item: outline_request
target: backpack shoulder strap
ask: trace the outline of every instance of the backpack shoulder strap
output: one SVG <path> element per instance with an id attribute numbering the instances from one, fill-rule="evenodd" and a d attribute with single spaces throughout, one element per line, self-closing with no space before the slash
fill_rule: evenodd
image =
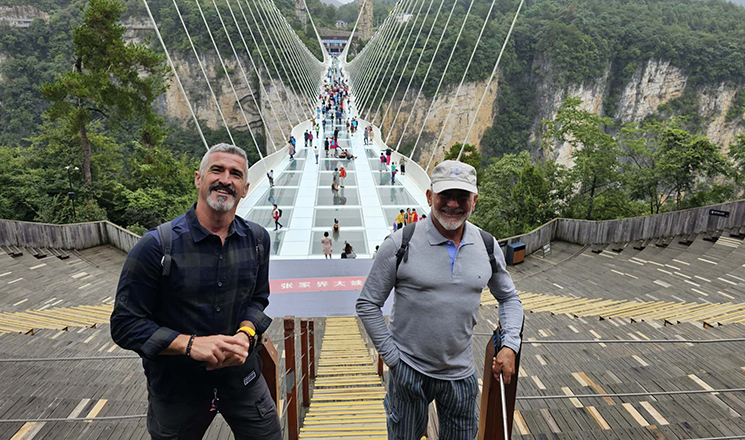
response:
<path id="1" fill-rule="evenodd" d="M 167 276 L 170 274 L 170 270 L 172 259 L 172 225 L 170 221 L 157 226 L 157 230 L 160 241 L 161 249 L 163 253 L 163 257 L 161 261 L 162 271 L 162 276 Z"/>
<path id="2" fill-rule="evenodd" d="M 264 237 L 264 228 L 258 224 L 251 221 L 246 221 L 249 225 L 255 240 L 256 245 L 255 249 L 259 264 L 263 264 L 264 260 L 264 247 L 263 243 Z"/>
<path id="3" fill-rule="evenodd" d="M 398 250 L 396 254 L 396 268 L 397 270 L 402 261 L 408 261 L 408 255 L 409 243 L 414 233 L 416 227 L 416 223 L 411 223 L 403 228 L 401 245 Z"/>
<path id="4" fill-rule="evenodd" d="M 494 237 L 489 233 L 485 231 L 480 229 L 480 234 L 485 245 L 489 258 L 493 274 L 498 272 L 498 267 L 495 256 Z"/>

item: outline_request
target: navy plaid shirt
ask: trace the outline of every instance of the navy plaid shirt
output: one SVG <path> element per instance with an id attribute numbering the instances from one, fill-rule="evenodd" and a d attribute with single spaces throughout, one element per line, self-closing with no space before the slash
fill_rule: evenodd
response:
<path id="1" fill-rule="evenodd" d="M 155 396 L 163 398 L 211 397 L 214 389 L 220 388 L 222 393 L 238 392 L 246 378 L 259 376 L 261 368 L 255 349 L 243 366 L 226 368 L 208 372 L 204 365 L 184 356 L 159 355 L 180 334 L 203 336 L 219 334 L 234 335 L 242 321 L 247 320 L 254 324 L 258 333 L 264 333 L 273 320 L 263 313 L 269 301 L 269 281 L 268 277 L 270 241 L 268 232 L 262 228 L 265 261 L 258 262 L 255 237 L 248 222 L 236 215 L 224 243 L 200 224 L 196 216 L 194 205 L 188 212 L 172 221 L 173 237 L 171 270 L 167 277 L 162 276 L 161 260 L 163 255 L 156 229 L 147 232 L 127 256 L 118 285 L 114 310 L 111 317 L 111 332 L 113 340 L 123 348 L 135 351 L 142 357 L 149 390 Z"/>

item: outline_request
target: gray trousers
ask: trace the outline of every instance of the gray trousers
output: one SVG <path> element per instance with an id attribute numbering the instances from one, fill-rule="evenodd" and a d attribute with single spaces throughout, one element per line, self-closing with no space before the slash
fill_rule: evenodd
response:
<path id="1" fill-rule="evenodd" d="M 148 399 L 147 428 L 153 440 L 183 440 L 202 439 L 218 411 L 222 414 L 237 440 L 283 440 L 276 407 L 263 376 L 259 376 L 251 386 L 247 386 L 239 399 L 226 399 L 219 396 L 215 403 L 217 412 L 212 407 L 212 398 L 201 401 L 167 401 L 150 395 Z"/>
<path id="2" fill-rule="evenodd" d="M 435 400 L 439 422 L 439 440 L 474 440 L 478 433 L 478 419 L 475 408 L 478 391 L 478 382 L 475 374 L 465 379 L 452 381 L 435 379 L 416 371 L 401 360 L 389 373 L 389 389 L 384 401 L 387 416 L 388 440 L 418 440 L 425 435 L 428 422 L 428 405 Z"/>

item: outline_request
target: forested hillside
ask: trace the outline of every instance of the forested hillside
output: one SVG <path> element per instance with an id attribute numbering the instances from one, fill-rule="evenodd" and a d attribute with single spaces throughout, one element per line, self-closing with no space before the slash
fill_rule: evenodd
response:
<path id="1" fill-rule="evenodd" d="M 660 212 L 736 198 L 741 192 L 745 147 L 745 8 L 722 0 L 535 0 L 526 2 L 500 68 L 491 119 L 485 122 L 478 148 L 469 148 L 468 160 L 481 167 L 481 195 L 475 220 L 499 237 L 523 232 L 556 216 L 601 219 Z M 86 95 L 87 106 L 76 105 L 76 94 L 58 81 L 72 70 L 86 44 L 76 46 L 75 36 L 91 4 L 117 8 L 115 0 L 35 0 L 32 5 L 47 15 L 33 22 L 29 28 L 16 28 L 0 22 L 0 218 L 60 222 L 107 218 L 139 232 L 183 211 L 194 198 L 192 173 L 205 147 L 190 121 L 165 113 L 123 114 Z M 467 86 L 481 93 L 518 2 L 498 0 L 466 79 Z M 443 100 L 450 97 L 463 72 L 491 1 L 476 0 L 444 82 Z M 171 1 L 148 0 L 167 44 L 180 63 L 193 55 Z M 421 59 L 424 67 L 434 55 L 436 61 L 423 90 L 431 100 L 457 33 L 450 28 L 437 55 L 431 41 Z M 353 24 L 358 6 L 356 2 L 337 8 L 309 0 L 308 6 L 317 26 L 333 27 L 338 17 Z M 194 1 L 178 4 L 195 42 L 214 62 L 210 40 Z M 292 0 L 276 0 L 276 4 L 304 42 L 320 58 L 316 37 L 310 24 L 303 33 Z M 126 0 L 117 21 L 149 23 L 141 0 Z M 227 140 L 227 131 L 214 121 L 202 121 L 208 144 Z M 235 141 L 246 149 L 252 161 L 259 156 L 244 125 L 232 131 Z M 392 78 L 415 76 L 411 88 L 416 90 L 424 79 L 424 69 L 413 72 L 413 63 Z M 456 30 L 464 18 L 469 1 L 458 1 L 452 21 Z M 202 2 L 203 9 L 214 30 L 220 25 L 211 2 Z M 74 217 L 67 195 L 71 183 L 78 196 L 78 211 Z M 374 2 L 376 21 L 383 19 L 391 2 Z M 85 136 L 90 148 L 90 184 L 81 171 L 86 160 Z M 196 107 L 208 108 L 209 95 L 192 92 Z M 214 34 L 219 47 L 229 47 L 224 32 Z M 401 120 L 392 127 L 390 118 L 383 125 L 383 132 L 400 130 Z M 0 0 L 3 5 L 29 5 L 29 0 Z M 471 101 L 458 104 L 462 114 L 473 110 Z M 421 115 L 428 102 L 421 102 L 410 112 Z M 444 16 L 434 26 L 435 37 L 442 31 Z M 136 41 L 146 42 L 147 31 L 138 31 Z M 261 129 L 257 141 L 262 152 L 266 147 Z M 401 148 L 410 152 L 413 141 L 407 137 Z M 415 160 L 430 152 L 424 146 L 416 153 Z M 81 69 L 79 75 L 96 75 L 95 69 Z M 387 102 L 403 99 L 403 90 L 395 97 L 384 97 Z M 198 67 L 183 63 L 179 69 L 195 71 Z M 234 26 L 228 21 L 228 31 L 238 40 Z M 68 176 L 65 166 L 82 168 Z M 162 51 L 150 41 L 153 57 Z M 262 74 L 281 81 L 277 71 Z M 152 107 L 161 97 L 146 97 Z M 418 41 L 415 53 L 423 50 L 424 41 Z M 84 115 L 85 135 L 77 115 Z M 162 79 L 168 83 L 170 73 L 164 70 Z M 432 140 L 429 127 L 422 138 Z"/>

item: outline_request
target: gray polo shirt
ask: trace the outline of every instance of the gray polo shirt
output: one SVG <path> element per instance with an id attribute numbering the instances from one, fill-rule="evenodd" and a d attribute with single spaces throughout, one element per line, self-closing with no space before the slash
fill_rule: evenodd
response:
<path id="1" fill-rule="evenodd" d="M 505 336 L 502 343 L 517 352 L 520 346 L 520 333 L 523 317 L 523 308 L 516 289 L 506 268 L 504 257 L 495 239 L 495 256 L 500 269 L 493 275 L 484 243 L 476 226 L 466 221 L 461 247 L 457 250 L 451 272 L 451 260 L 447 247 L 448 240 L 437 231 L 429 216 L 418 224 L 410 242 L 408 261 L 402 261 L 396 274 L 396 253 L 401 244 L 402 230 L 397 231 L 382 243 L 356 305 L 356 310 L 373 342 L 386 364 L 393 367 L 401 360 L 425 375 L 441 380 L 458 380 L 471 376 L 475 371 L 472 351 L 473 331 L 476 325 L 482 289 L 487 285 L 499 303 L 499 317 Z M 380 310 L 394 287 L 394 303 L 388 327 Z"/>

